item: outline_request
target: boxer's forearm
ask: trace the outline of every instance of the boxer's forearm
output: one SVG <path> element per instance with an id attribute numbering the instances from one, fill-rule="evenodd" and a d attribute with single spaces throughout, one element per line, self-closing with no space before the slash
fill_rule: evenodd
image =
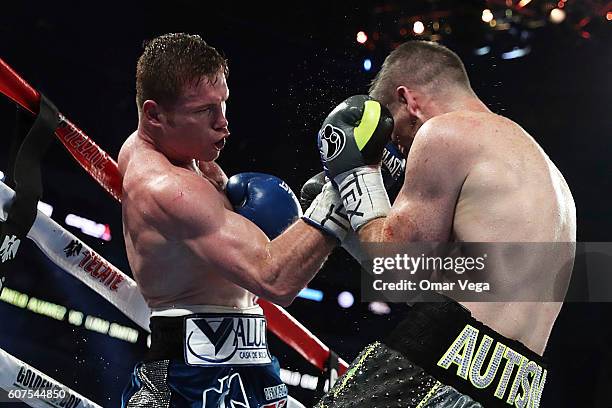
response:
<path id="1" fill-rule="evenodd" d="M 262 273 L 262 288 L 266 293 L 265 297 L 274 302 L 283 306 L 289 305 L 297 295 L 315 275 L 322 266 L 329 254 L 337 244 L 336 240 L 328 235 L 300 220 L 295 223 L 274 240 L 270 241 L 266 248 L 268 265 Z"/>

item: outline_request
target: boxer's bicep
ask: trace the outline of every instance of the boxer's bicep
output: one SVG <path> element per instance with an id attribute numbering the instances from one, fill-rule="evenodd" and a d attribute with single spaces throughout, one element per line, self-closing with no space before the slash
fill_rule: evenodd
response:
<path id="1" fill-rule="evenodd" d="M 196 237 L 188 243 L 192 251 L 201 259 L 205 259 L 207 266 L 227 279 L 256 295 L 283 306 L 288 306 L 321 266 L 326 255 L 330 252 L 334 245 L 333 239 L 322 234 L 319 230 L 299 219 L 279 236 L 272 241 L 252 222 L 238 214 L 224 208 L 221 212 L 215 215 L 218 223 L 201 236 Z"/>
<path id="2" fill-rule="evenodd" d="M 171 247 L 186 249 L 193 262 L 210 271 L 216 273 L 254 293 L 261 294 L 265 285 L 266 276 L 260 276 L 261 272 L 266 270 L 265 265 L 270 262 L 267 249 L 269 241 L 265 234 L 254 224 L 247 219 L 226 208 L 218 193 L 213 186 L 198 178 L 194 180 L 174 180 L 174 183 L 159 188 L 155 198 L 157 208 L 151 209 L 159 215 L 151 218 L 159 220 L 156 228 L 166 237 Z"/>
<path id="3" fill-rule="evenodd" d="M 270 270 L 273 261 L 269 249 L 269 241 L 266 235 L 254 224 L 244 217 L 223 207 L 212 215 L 215 220 L 214 224 L 206 226 L 196 235 L 186 240 L 187 245 L 197 258 L 202 260 L 208 268 L 223 276 L 227 279 L 257 295 L 269 297 L 268 288 L 268 277 L 266 272 Z"/>
<path id="4" fill-rule="evenodd" d="M 462 186 L 467 174 L 470 152 L 458 135 L 445 132 L 439 132 L 434 128 L 427 128 L 422 132 L 420 131 L 414 141 L 407 159 L 407 164 L 404 184 L 386 220 L 383 237 L 393 236 L 393 241 L 445 241 L 449 239 L 452 229 L 455 207 Z"/>

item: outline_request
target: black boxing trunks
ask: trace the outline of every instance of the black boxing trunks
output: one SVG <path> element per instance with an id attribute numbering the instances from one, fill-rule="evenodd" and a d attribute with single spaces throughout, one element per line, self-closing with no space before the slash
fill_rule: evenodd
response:
<path id="1" fill-rule="evenodd" d="M 143 362 L 136 365 L 128 385 L 122 394 L 122 407 L 190 407 L 215 408 L 220 407 L 281 408 L 287 405 L 287 386 L 281 381 L 278 361 L 268 352 L 266 334 L 266 322 L 260 307 L 237 309 L 207 306 L 198 308 L 198 312 L 176 316 L 155 312 L 151 318 L 151 346 Z"/>
<path id="2" fill-rule="evenodd" d="M 374 407 L 423 408 L 538 407 L 546 380 L 547 370 L 542 358 L 518 341 L 509 339 L 474 319 L 468 310 L 447 298 L 440 302 L 415 304 L 384 342 L 377 342 L 367 346 L 353 362 L 346 373 L 318 403 L 316 408 Z"/>

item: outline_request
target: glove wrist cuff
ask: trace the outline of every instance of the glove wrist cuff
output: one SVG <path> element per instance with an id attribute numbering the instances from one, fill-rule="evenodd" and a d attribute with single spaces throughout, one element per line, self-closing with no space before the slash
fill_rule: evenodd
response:
<path id="1" fill-rule="evenodd" d="M 333 179 L 338 186 L 343 203 L 350 220 L 351 226 L 355 231 L 372 220 L 378 218 L 386 216 L 390 210 L 391 205 L 385 189 L 380 168 L 375 168 L 368 166 L 363 166 L 340 174 Z"/>
<path id="2" fill-rule="evenodd" d="M 326 227 L 319 222 L 308 217 L 304 215 L 301 218 L 305 223 L 317 229 L 327 236 L 334 238 L 336 241 L 337 245 L 341 245 L 343 237 L 338 236 L 338 234 L 331 229 Z"/>
<path id="3" fill-rule="evenodd" d="M 346 215 L 337 191 L 332 187 L 331 183 L 327 183 L 306 211 L 302 219 L 311 225 L 335 237 L 339 242 L 343 241 L 350 227 L 349 221 Z"/>

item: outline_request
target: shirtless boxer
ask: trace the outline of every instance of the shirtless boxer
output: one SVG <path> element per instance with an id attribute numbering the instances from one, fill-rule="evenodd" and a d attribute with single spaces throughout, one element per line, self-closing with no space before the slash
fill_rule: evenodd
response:
<path id="1" fill-rule="evenodd" d="M 255 300 L 259 296 L 286 306 L 312 278 L 336 243 L 340 242 L 348 229 L 348 218 L 335 219 L 322 192 L 305 214 L 305 221 L 299 220 L 270 242 L 264 231 L 277 236 L 299 213 L 299 205 L 290 189 L 276 178 L 256 173 L 244 173 L 228 179 L 216 162 L 229 134 L 225 105 L 229 95 L 226 79 L 228 71 L 225 59 L 197 35 L 166 34 L 148 43 L 137 64 L 136 86 L 139 116 L 138 129 L 126 140 L 119 154 L 119 167 L 123 177 L 122 213 L 127 254 L 131 269 L 143 295 L 151 308 L 151 346 L 143 363 L 137 365 L 122 400 L 123 406 L 178 407 L 194 406 L 207 408 L 221 406 L 260 407 L 285 406 L 287 391 L 279 376 L 278 362 L 269 355 L 265 335 L 265 319 Z M 265 132 L 256 137 L 266 138 Z"/>
<path id="2" fill-rule="evenodd" d="M 370 88 L 370 96 L 388 108 L 395 120 L 391 138 L 408 152 L 404 184 L 391 208 L 377 166 L 369 166 L 368 154 L 358 147 L 356 127 L 369 116 L 386 114 L 368 96 L 354 96 L 342 103 L 327 117 L 319 137 L 324 166 L 338 187 L 352 226 L 362 242 L 549 242 L 569 243 L 517 253 L 502 254 L 500 261 L 486 270 L 488 281 L 504 282 L 506 292 L 495 298 L 508 301 L 456 302 L 444 297 L 441 302 L 416 304 L 393 332 L 382 342 L 368 346 L 355 361 L 347 374 L 320 402 L 318 407 L 347 407 L 356 401 L 364 406 L 427 407 L 538 407 L 547 372 L 541 358 L 553 325 L 562 305 L 562 297 L 556 297 L 557 302 L 530 302 L 533 288 L 567 288 L 573 262 L 576 223 L 575 208 L 571 193 L 560 172 L 529 134 L 513 121 L 491 112 L 472 90 L 463 64 L 453 52 L 435 43 L 414 41 L 402 44 L 388 56 Z M 345 136 L 346 142 L 341 153 L 327 143 L 331 134 Z"/>

